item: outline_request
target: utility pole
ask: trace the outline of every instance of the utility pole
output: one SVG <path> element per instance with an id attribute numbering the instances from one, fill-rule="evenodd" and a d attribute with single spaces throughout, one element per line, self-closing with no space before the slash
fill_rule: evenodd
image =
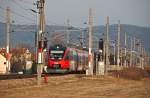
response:
<path id="1" fill-rule="evenodd" d="M 130 68 L 132 65 L 132 57 L 133 59 L 132 50 L 133 46 L 132 41 L 133 41 L 131 37 L 131 41 L 130 46 L 131 44 L 130 49 Z"/>
<path id="2" fill-rule="evenodd" d="M 125 55 L 124 66 L 127 67 L 127 33 L 125 31 Z"/>
<path id="3" fill-rule="evenodd" d="M 88 64 L 88 69 L 86 71 L 86 75 L 93 75 L 93 71 L 92 58 L 92 41 L 93 43 L 92 38 L 92 29 L 93 21 L 92 12 L 92 8 L 90 8 L 89 11 L 89 22 L 88 27 L 89 31 L 88 29 L 89 35 L 89 50 L 88 59 L 89 57 Z"/>
<path id="4" fill-rule="evenodd" d="M 106 40 L 105 41 L 105 53 L 106 59 L 105 68 L 105 72 L 107 75 L 109 64 L 109 57 L 108 59 L 109 53 L 109 16 L 107 16 L 106 19 L 106 32 L 105 36 Z"/>
<path id="5" fill-rule="evenodd" d="M 136 55 L 135 50 L 136 52 L 135 44 L 135 40 L 136 40 L 134 36 L 133 39 L 133 52 L 134 50 L 133 55 L 133 65 L 136 66 Z"/>
<path id="6" fill-rule="evenodd" d="M 122 59 L 123 55 L 122 54 L 123 48 L 120 47 L 120 65 L 122 68 L 123 63 L 122 65 Z"/>
<path id="7" fill-rule="evenodd" d="M 38 29 L 39 31 L 39 23 L 37 22 L 39 22 L 38 18 L 39 12 L 38 12 L 35 10 L 31 9 L 29 10 L 36 14 L 35 18 L 36 16 L 36 22 L 37 26 L 36 27 L 37 31 L 35 33 L 35 61 L 37 65 L 38 62 L 38 43 L 39 33 Z"/>
<path id="8" fill-rule="evenodd" d="M 106 32 L 104 32 L 103 35 L 103 53 L 102 51 L 103 56 L 102 57 L 104 64 L 106 63 Z"/>
<path id="9" fill-rule="evenodd" d="M 136 50 L 135 46 L 136 48 L 136 46 L 135 42 L 136 44 L 136 40 L 134 36 L 133 41 L 133 50 Z"/>
<path id="10" fill-rule="evenodd" d="M 120 21 L 118 21 L 118 27 L 117 40 L 117 71 L 119 69 L 120 57 L 120 30 L 121 32 L 120 27 Z"/>
<path id="11" fill-rule="evenodd" d="M 140 66 L 142 69 L 142 56 L 143 58 L 142 49 L 142 43 L 140 41 L 140 49 L 139 47 L 140 51 L 139 54 L 140 52 Z"/>
<path id="12" fill-rule="evenodd" d="M 146 49 L 144 47 L 143 57 L 144 55 L 143 59 L 144 57 L 144 64 L 143 68 L 147 65 L 146 62 Z"/>
<path id="13" fill-rule="evenodd" d="M 10 9 L 11 8 L 7 7 L 6 12 L 6 65 L 7 73 L 11 72 L 10 71 L 10 52 L 9 54 L 10 50 L 10 23 L 11 25 L 10 20 L 11 22 L 10 15 Z"/>
<path id="14" fill-rule="evenodd" d="M 70 37 L 69 39 L 70 33 L 69 31 L 70 23 L 69 19 L 67 19 L 66 26 L 66 33 L 67 39 L 66 37 L 67 41 L 67 45 L 69 45 L 69 41 Z"/>
<path id="15" fill-rule="evenodd" d="M 114 41 L 114 56 L 113 61 L 114 59 L 114 66 L 116 63 L 116 41 Z"/>
<path id="16" fill-rule="evenodd" d="M 42 70 L 44 69 L 42 69 L 44 65 L 44 54 L 43 50 L 44 44 L 44 39 L 45 25 L 45 19 L 44 10 L 44 6 L 45 0 L 39 0 L 41 1 L 37 1 L 37 9 L 39 9 L 39 32 L 38 37 L 39 35 L 38 42 L 38 58 L 37 73 L 37 84 L 40 85 L 41 85 L 41 78 Z"/>
<path id="17" fill-rule="evenodd" d="M 140 41 L 141 40 L 137 39 L 137 53 L 138 51 L 137 57 L 137 61 L 138 65 L 136 66 L 141 66 L 139 65 L 140 63 Z M 139 61 L 138 62 L 138 60 L 139 60 Z"/>
<path id="18" fill-rule="evenodd" d="M 144 69 L 145 63 L 145 48 L 143 46 L 142 51 L 142 63 L 141 68 Z"/>
<path id="19" fill-rule="evenodd" d="M 85 31 L 81 30 L 81 46 L 83 49 L 84 37 L 84 32 Z"/>
<path id="20" fill-rule="evenodd" d="M 150 65 L 150 54 L 148 54 L 148 65 Z"/>

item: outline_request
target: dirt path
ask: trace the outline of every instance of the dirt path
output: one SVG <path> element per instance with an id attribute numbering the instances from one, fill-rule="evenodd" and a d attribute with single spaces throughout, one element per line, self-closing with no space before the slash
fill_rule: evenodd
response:
<path id="1" fill-rule="evenodd" d="M 0 81 L 0 98 L 150 98 L 150 78 L 146 78 L 138 81 L 121 79 L 110 77 L 111 76 L 105 77 L 77 77 L 74 75 L 75 76 L 71 76 L 53 77 L 49 78 L 49 82 L 46 84 L 42 84 L 40 87 L 35 85 L 36 79 L 22 80 L 6 81 Z M 7 84 L 9 84 L 9 87 L 7 87 Z M 3 87 L 1 83 L 5 84 L 3 85 Z"/>

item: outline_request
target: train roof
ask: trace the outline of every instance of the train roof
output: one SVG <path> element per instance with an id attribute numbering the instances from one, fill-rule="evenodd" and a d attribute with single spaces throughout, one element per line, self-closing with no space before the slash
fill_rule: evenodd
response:
<path id="1" fill-rule="evenodd" d="M 48 48 L 50 49 L 59 50 L 60 49 L 65 50 L 66 48 L 70 48 L 80 50 L 88 51 L 88 49 L 86 48 L 82 48 L 81 46 L 77 46 L 67 45 L 69 46 L 58 44 L 54 44 L 56 45 L 52 45 Z"/>
<path id="2" fill-rule="evenodd" d="M 66 47 L 62 45 L 58 44 L 54 45 L 52 45 L 48 48 L 50 49 L 54 50 L 52 49 L 56 50 L 60 50 L 58 49 L 65 50 L 66 48 Z"/>

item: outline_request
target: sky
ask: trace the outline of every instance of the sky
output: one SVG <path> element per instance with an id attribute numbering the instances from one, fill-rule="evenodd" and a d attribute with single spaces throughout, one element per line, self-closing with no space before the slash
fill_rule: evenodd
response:
<path id="1" fill-rule="evenodd" d="M 110 16 L 110 24 L 117 24 L 119 19 L 122 25 L 123 24 L 128 24 L 140 26 L 150 27 L 150 0 L 45 0 L 45 8 L 46 24 L 51 25 L 64 25 L 66 20 L 69 19 L 70 21 L 70 25 L 80 27 L 88 26 L 84 23 L 88 21 L 88 18 L 89 8 L 93 8 L 93 25 L 105 25 L 105 22 L 106 16 Z M 36 24 L 37 22 L 37 14 L 32 12 L 28 9 L 33 9 L 37 10 L 35 5 L 33 5 L 34 2 L 35 4 L 37 0 L 0 0 L 0 10 L 0 21 L 5 21 L 4 14 L 5 16 L 5 10 L 8 5 L 11 9 L 13 13 L 12 14 L 12 18 L 16 24 Z"/>

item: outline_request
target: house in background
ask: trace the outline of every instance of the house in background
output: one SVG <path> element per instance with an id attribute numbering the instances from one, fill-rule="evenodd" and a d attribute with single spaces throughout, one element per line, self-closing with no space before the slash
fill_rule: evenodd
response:
<path id="1" fill-rule="evenodd" d="M 6 72 L 6 58 L 2 55 L 0 53 L 0 74 L 5 74 Z"/>

